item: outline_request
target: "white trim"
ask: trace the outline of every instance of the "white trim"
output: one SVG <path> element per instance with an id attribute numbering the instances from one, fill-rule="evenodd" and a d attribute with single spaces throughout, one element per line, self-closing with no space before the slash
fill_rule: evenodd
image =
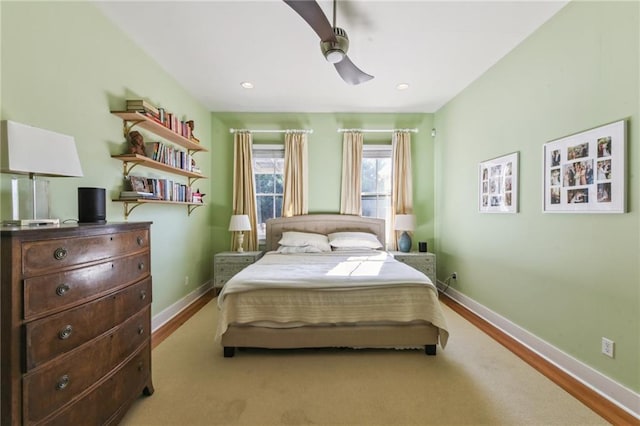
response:
<path id="1" fill-rule="evenodd" d="M 257 150 L 272 151 L 284 151 L 284 143 L 279 143 L 281 144 L 254 144 L 252 145 L 252 149 L 253 151 Z"/>
<path id="2" fill-rule="evenodd" d="M 390 142 L 387 144 L 363 144 L 363 158 L 387 158 L 391 159 L 392 155 L 392 145 Z"/>
<path id="3" fill-rule="evenodd" d="M 637 393 L 560 350 L 500 315 L 465 295 L 449 287 L 447 290 L 446 295 L 512 338 L 538 355 L 632 415 L 640 419 L 640 394 Z M 438 281 L 438 288 L 441 290 L 447 285 L 441 281 Z"/>
<path id="4" fill-rule="evenodd" d="M 207 282 L 171 305 L 152 317 L 152 333 L 156 331 L 189 306 L 196 300 L 213 287 L 212 281 L 207 281 Z"/>

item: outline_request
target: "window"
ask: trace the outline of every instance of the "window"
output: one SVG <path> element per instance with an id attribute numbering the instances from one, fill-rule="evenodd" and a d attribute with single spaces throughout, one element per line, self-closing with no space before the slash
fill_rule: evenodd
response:
<path id="1" fill-rule="evenodd" d="M 388 242 L 390 237 L 391 189 L 392 170 L 391 157 L 392 151 L 390 145 L 364 145 L 363 149 L 362 170 L 361 180 L 362 186 L 361 192 L 362 214 L 364 216 L 384 219 L 386 223 L 387 237 Z"/>
<path id="2" fill-rule="evenodd" d="M 266 220 L 281 216 L 283 196 L 284 145 L 253 145 L 253 168 L 254 172 L 256 197 L 258 232 L 258 236 L 259 240 L 264 240 L 266 228 Z"/>

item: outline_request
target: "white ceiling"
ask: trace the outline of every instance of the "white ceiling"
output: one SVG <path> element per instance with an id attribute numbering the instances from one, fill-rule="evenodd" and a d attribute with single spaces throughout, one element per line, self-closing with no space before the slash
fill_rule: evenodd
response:
<path id="1" fill-rule="evenodd" d="M 347 31 L 350 41 L 348 56 L 362 70 L 376 77 L 372 80 L 357 86 L 347 85 L 321 54 L 318 36 L 298 14 L 281 0 L 232 1 L 117 1 L 97 2 L 101 10 L 205 106 L 212 111 L 251 112 L 434 112 L 454 97 L 563 7 L 567 1 L 468 1 L 366 1 L 338 0 L 336 25 Z M 319 1 L 330 22 L 332 18 L 332 1 Z M 251 81 L 255 87 L 249 90 L 240 87 L 242 81 Z M 398 83 L 408 83 L 410 88 L 401 92 L 395 88 Z"/>

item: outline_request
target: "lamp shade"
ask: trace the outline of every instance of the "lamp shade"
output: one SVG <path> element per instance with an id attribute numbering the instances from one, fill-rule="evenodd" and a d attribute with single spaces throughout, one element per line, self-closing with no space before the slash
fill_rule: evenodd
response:
<path id="1" fill-rule="evenodd" d="M 395 216 L 395 230 L 402 231 L 413 231 L 415 228 L 415 216 L 411 214 L 400 214 Z"/>
<path id="2" fill-rule="evenodd" d="M 2 121 L 1 168 L 2 172 L 48 176 L 81 177 L 83 174 L 75 144 L 75 139 L 71 136 L 7 120 Z"/>
<path id="3" fill-rule="evenodd" d="M 229 231 L 247 231 L 251 230 L 251 226 L 248 215 L 232 215 L 230 221 L 229 227 Z"/>

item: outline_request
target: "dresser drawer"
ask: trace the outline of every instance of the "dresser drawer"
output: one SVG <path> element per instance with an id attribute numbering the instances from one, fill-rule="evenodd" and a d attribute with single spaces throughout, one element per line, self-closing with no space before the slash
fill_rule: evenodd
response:
<path id="1" fill-rule="evenodd" d="M 25 277 L 41 274 L 56 269 L 94 261 L 97 261 L 149 248 L 149 231 L 142 229 L 124 232 L 64 239 L 55 239 L 40 241 L 26 242 L 22 244 L 23 272 Z"/>
<path id="2" fill-rule="evenodd" d="M 223 276 L 227 278 L 227 279 L 231 277 L 244 269 L 249 265 L 227 264 L 217 265 L 214 269 L 214 275 L 219 276 Z"/>
<path id="3" fill-rule="evenodd" d="M 85 396 L 69 407 L 60 412 L 53 418 L 47 420 L 46 424 L 60 426 L 78 425 L 87 426 L 96 425 L 115 424 L 123 414 L 122 410 L 124 406 L 136 399 L 142 392 L 145 385 L 149 383 L 149 376 L 151 365 L 150 347 L 146 345 L 120 369 Z"/>
<path id="4" fill-rule="evenodd" d="M 245 256 L 237 255 L 232 256 L 220 256 L 215 258 L 215 262 L 221 264 L 235 264 L 248 265 L 254 263 L 256 260 L 256 256 L 250 255 Z"/>
<path id="5" fill-rule="evenodd" d="M 411 266 L 420 267 L 432 266 L 435 264 L 434 263 L 433 259 L 429 258 L 421 258 L 401 257 L 397 257 L 396 259 Z"/>
<path id="6" fill-rule="evenodd" d="M 431 262 L 415 261 L 405 261 L 406 264 L 414 268 L 419 270 L 424 271 L 428 269 L 433 269 L 435 265 Z"/>
<path id="7" fill-rule="evenodd" d="M 31 322 L 25 326 L 26 352 L 26 367 L 27 371 L 96 337 L 124 321 L 151 303 L 152 286 L 150 277 L 142 281 L 117 292 L 61 313 Z"/>
<path id="8" fill-rule="evenodd" d="M 103 295 L 124 285 L 130 284 L 150 274 L 150 256 L 149 251 L 129 257 L 122 258 L 88 267 L 64 272 L 24 279 L 24 318 L 28 320 L 38 316 L 54 312 Z"/>
<path id="9" fill-rule="evenodd" d="M 112 370 L 149 339 L 148 325 L 150 320 L 150 308 L 148 307 L 107 333 L 95 340 L 89 345 L 84 345 L 55 361 L 33 371 L 23 378 L 23 388 L 28 396 L 25 400 L 25 415 L 28 423 L 37 422 L 75 398 Z"/>

